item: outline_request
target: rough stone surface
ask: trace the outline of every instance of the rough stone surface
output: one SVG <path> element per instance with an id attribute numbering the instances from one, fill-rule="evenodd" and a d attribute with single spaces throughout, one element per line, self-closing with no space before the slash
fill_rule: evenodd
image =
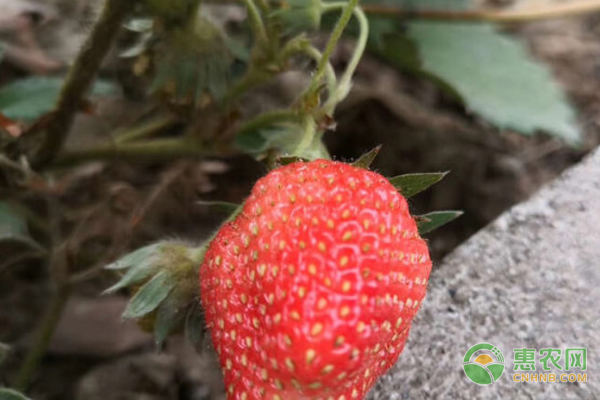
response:
<path id="1" fill-rule="evenodd" d="M 526 202 L 513 208 L 457 249 L 432 274 L 429 291 L 420 313 L 414 322 L 408 343 L 396 366 L 372 390 L 369 400 L 427 399 L 592 399 L 600 396 L 600 149 Z M 587 347 L 587 383 L 518 383 L 513 381 L 513 349 L 524 348 L 548 348 Z M 469 347 L 482 342 L 494 344 L 502 351 L 506 360 L 506 370 L 499 380 L 489 386 L 480 386 L 470 382 L 462 370 L 462 360 Z M 536 354 L 536 368 L 540 373 L 541 365 Z"/>

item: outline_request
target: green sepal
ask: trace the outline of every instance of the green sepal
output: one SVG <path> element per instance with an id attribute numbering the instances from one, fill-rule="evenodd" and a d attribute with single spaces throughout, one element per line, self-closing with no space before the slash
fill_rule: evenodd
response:
<path id="1" fill-rule="evenodd" d="M 31 400 L 31 399 L 16 391 L 8 388 L 0 388 L 0 400 Z"/>
<path id="2" fill-rule="evenodd" d="M 128 268 L 135 265 L 139 264 L 156 252 L 160 247 L 163 243 L 156 243 L 146 246 L 134 251 L 114 262 L 104 267 L 105 269 L 110 270 L 118 270 Z"/>
<path id="3" fill-rule="evenodd" d="M 307 162 L 311 160 L 302 157 L 294 156 L 278 156 L 276 160 L 276 164 L 279 166 L 283 166 L 298 162 Z"/>
<path id="4" fill-rule="evenodd" d="M 356 160 L 352 164 L 353 166 L 364 169 L 369 169 L 374 161 L 378 155 L 383 145 L 378 145 L 378 146 L 366 153 L 361 156 Z"/>
<path id="5" fill-rule="evenodd" d="M 147 257 L 140 257 L 138 263 L 132 264 L 130 268 L 117 283 L 104 291 L 104 294 L 110 294 L 129 286 L 140 283 L 150 277 L 155 271 L 156 262 L 159 258 L 154 254 L 150 253 Z"/>
<path id="6" fill-rule="evenodd" d="M 395 177 L 389 179 L 390 182 L 404 197 L 409 198 L 427 189 L 442 180 L 449 172 L 440 172 L 438 173 L 430 173 L 408 174 Z"/>
<path id="7" fill-rule="evenodd" d="M 129 254 L 107 267 L 117 271 L 126 271 L 118 283 L 109 288 L 105 293 L 109 293 L 119 289 L 128 287 L 134 295 L 123 313 L 123 318 L 136 319 L 142 329 L 153 331 L 157 345 L 161 345 L 169 335 L 183 332 L 189 311 L 199 298 L 197 276 L 206 250 L 207 242 L 197 247 L 185 243 L 170 241 L 164 241 L 144 247 Z"/>
<path id="8" fill-rule="evenodd" d="M 187 302 L 174 296 L 168 296 L 157 308 L 156 318 L 154 328 L 155 343 L 160 347 L 168 336 L 173 333 L 182 328 L 184 324 L 187 312 Z"/>
<path id="9" fill-rule="evenodd" d="M 6 359 L 11 349 L 10 346 L 0 342 L 0 366 Z"/>
<path id="10" fill-rule="evenodd" d="M 463 211 L 440 211 L 434 212 L 414 217 L 417 224 L 418 230 L 420 235 L 424 235 L 431 232 L 463 215 Z"/>
<path id="11" fill-rule="evenodd" d="M 155 61 L 156 71 L 149 91 L 165 94 L 177 102 L 190 103 L 194 105 L 200 105 L 205 94 L 209 94 L 218 101 L 223 98 L 229 86 L 231 79 L 231 71 L 235 56 L 231 52 L 229 42 L 221 31 L 205 18 L 199 18 L 195 23 L 168 32 L 161 43 L 157 47 L 157 53 Z"/>
<path id="12" fill-rule="evenodd" d="M 167 271 L 161 271 L 155 276 L 138 291 L 131 300 L 123 314 L 123 318 L 140 318 L 157 309 L 157 308 L 167 297 L 174 287 L 175 286 L 175 282 Z"/>
<path id="13" fill-rule="evenodd" d="M 198 204 L 207 207 L 211 211 L 212 211 L 224 214 L 229 215 L 237 211 L 240 206 L 239 204 L 221 201 L 199 201 Z"/>
<path id="14" fill-rule="evenodd" d="M 272 21 L 282 29 L 285 35 L 295 35 L 307 32 L 312 32 L 316 31 L 320 28 L 323 10 L 321 0 L 287 0 L 279 9 L 271 13 L 269 17 Z"/>
<path id="15" fill-rule="evenodd" d="M 203 310 L 198 300 L 194 300 L 188 309 L 185 321 L 185 335 L 188 341 L 197 349 L 201 348 L 203 339 L 206 332 L 206 327 Z"/>

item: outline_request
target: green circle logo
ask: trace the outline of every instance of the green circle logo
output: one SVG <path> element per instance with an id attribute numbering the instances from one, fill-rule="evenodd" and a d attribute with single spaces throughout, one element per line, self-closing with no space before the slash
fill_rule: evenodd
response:
<path id="1" fill-rule="evenodd" d="M 463 368 L 466 375 L 472 382 L 481 385 L 488 385 L 498 380 L 503 373 L 505 368 L 504 362 L 504 358 L 500 350 L 495 346 L 488 343 L 480 343 L 470 348 L 465 355 L 463 361 Z"/>

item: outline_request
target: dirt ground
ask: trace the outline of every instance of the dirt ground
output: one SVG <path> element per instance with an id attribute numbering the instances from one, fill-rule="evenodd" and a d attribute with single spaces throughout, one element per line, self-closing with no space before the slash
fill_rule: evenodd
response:
<path id="1" fill-rule="evenodd" d="M 58 182 L 64 189 L 55 201 L 46 204 L 33 197 L 24 201 L 56 219 L 58 228 L 67 238 L 64 249 L 73 266 L 81 266 L 81 283 L 74 293 L 32 388 L 32 397 L 37 400 L 152 399 L 205 400 L 223 398 L 218 369 L 210 355 L 196 355 L 179 339 L 168 341 L 164 352 L 157 352 L 150 337 L 129 324 L 122 324 L 119 317 L 126 300 L 126 296 L 98 297 L 115 278 L 103 272 L 88 280 L 85 270 L 98 267 L 128 250 L 159 239 L 174 238 L 196 241 L 203 240 L 221 219 L 199 204 L 198 200 L 241 201 L 266 168 L 248 157 L 237 157 L 201 161 L 180 161 L 164 164 L 134 165 L 117 162 L 87 164 L 72 171 Z M 509 207 L 525 199 L 600 142 L 600 16 L 578 19 L 538 23 L 510 30 L 526 40 L 535 55 L 548 63 L 580 111 L 580 121 L 586 132 L 586 143 L 582 149 L 567 148 L 560 142 L 545 136 L 525 138 L 513 132 L 499 131 L 473 116 L 427 81 L 398 73 L 374 59 L 366 59 L 359 69 L 353 95 L 339 108 L 337 131 L 327 134 L 328 147 L 336 159 L 350 160 L 381 143 L 386 143 L 374 165 L 377 170 L 389 176 L 404 173 L 447 170 L 452 172 L 443 183 L 412 201 L 413 212 L 419 213 L 440 209 L 458 209 L 466 211 L 462 218 L 429 237 L 434 258 L 438 260 Z M 0 271 L 0 342 L 15 344 L 10 359 L 0 369 L 0 382 L 7 382 L 32 340 L 33 331 L 48 301 L 50 290 L 44 265 L 32 262 L 18 267 Z M 88 128 L 96 122 L 88 120 L 79 122 Z"/>

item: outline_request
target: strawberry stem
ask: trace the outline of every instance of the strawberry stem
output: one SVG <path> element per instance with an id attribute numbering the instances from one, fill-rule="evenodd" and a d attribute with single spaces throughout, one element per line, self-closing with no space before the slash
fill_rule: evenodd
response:
<path id="1" fill-rule="evenodd" d="M 248 11 L 248 17 L 253 31 L 256 36 L 257 42 L 265 44 L 268 40 L 268 39 L 265 27 L 259 10 L 253 0 L 243 0 L 246 6 Z"/>
<path id="2" fill-rule="evenodd" d="M 363 10 L 359 7 L 355 7 L 352 11 L 359 24 L 359 35 L 353 55 L 344 73 L 341 78 L 335 95 L 330 97 L 324 107 L 325 113 L 332 113 L 338 103 L 345 99 L 350 91 L 351 87 L 351 80 L 364 53 L 367 45 L 369 34 L 369 22 Z M 337 2 L 324 5 L 324 13 L 345 7 L 347 3 L 341 2 Z"/>
<path id="3" fill-rule="evenodd" d="M 343 7 L 343 11 L 336 25 L 326 46 L 320 61 L 314 74 L 309 87 L 304 97 L 307 98 L 311 98 L 317 92 L 322 80 L 325 75 L 327 66 L 336 46 L 342 35 L 360 0 L 351 0 L 346 3 L 333 3 L 330 5 L 324 4 L 324 9 L 334 6 L 334 9 L 339 9 Z"/>

